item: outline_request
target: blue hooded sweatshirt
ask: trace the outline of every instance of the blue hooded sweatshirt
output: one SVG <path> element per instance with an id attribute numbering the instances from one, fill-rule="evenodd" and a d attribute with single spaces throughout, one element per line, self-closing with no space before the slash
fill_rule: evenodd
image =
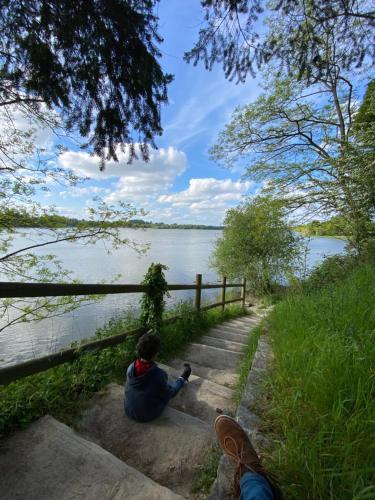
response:
<path id="1" fill-rule="evenodd" d="M 168 376 L 166 372 L 160 368 L 154 363 L 145 374 L 137 377 L 134 374 L 134 363 L 132 363 L 127 370 L 127 379 L 125 387 L 125 397 L 124 406 L 127 416 L 134 420 L 141 422 L 145 422 L 150 421 L 158 417 L 163 411 L 169 400 L 176 395 L 178 391 L 173 387 L 168 384 Z"/>

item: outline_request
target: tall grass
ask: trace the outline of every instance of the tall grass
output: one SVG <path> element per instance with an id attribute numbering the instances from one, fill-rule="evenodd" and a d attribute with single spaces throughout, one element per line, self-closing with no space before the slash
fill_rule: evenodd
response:
<path id="1" fill-rule="evenodd" d="M 94 352 L 82 354 L 76 361 L 62 365 L 4 386 L 0 387 L 0 436 L 9 432 L 19 427 L 23 427 L 42 415 L 49 413 L 65 422 L 69 423 L 74 419 L 82 404 L 90 398 L 92 394 L 111 382 L 123 383 L 127 367 L 135 358 L 136 339 L 130 337 L 127 341 L 113 347 Z M 244 313 L 241 307 L 233 305 L 229 306 L 223 311 L 219 308 L 200 313 L 196 312 L 191 304 L 180 304 L 171 314 L 181 314 L 181 319 L 170 325 L 163 326 L 161 334 L 162 341 L 161 346 L 160 359 L 165 362 L 173 356 L 179 354 L 188 343 L 202 335 L 213 325 Z M 133 317 L 126 317 L 110 321 L 104 328 L 98 330 L 95 337 L 99 338 L 119 334 L 133 327 L 139 326 Z"/>
<path id="2" fill-rule="evenodd" d="M 371 499 L 375 498 L 375 333 L 375 264 L 369 264 L 354 271 L 342 281 L 308 294 L 293 294 L 276 306 L 270 317 L 270 331 L 275 357 L 275 365 L 267 383 L 271 398 L 265 422 L 278 443 L 275 455 L 270 460 L 269 465 L 280 478 L 287 498 L 300 499 Z"/>

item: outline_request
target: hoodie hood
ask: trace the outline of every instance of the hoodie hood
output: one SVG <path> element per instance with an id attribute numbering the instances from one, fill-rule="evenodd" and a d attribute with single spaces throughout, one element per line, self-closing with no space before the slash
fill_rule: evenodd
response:
<path id="1" fill-rule="evenodd" d="M 136 377 L 134 373 L 134 361 L 129 367 L 127 371 L 127 382 L 131 387 L 141 388 L 145 386 L 149 386 L 151 380 L 155 378 L 155 373 L 159 370 L 156 364 L 154 362 L 153 364 L 146 373 L 140 376 Z"/>

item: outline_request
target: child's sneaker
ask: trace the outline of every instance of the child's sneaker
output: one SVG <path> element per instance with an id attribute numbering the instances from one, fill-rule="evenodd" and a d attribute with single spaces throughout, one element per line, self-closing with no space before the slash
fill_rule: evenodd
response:
<path id="1" fill-rule="evenodd" d="M 184 369 L 181 375 L 187 382 L 191 374 L 191 369 L 190 364 L 186 363 L 184 365 Z"/>

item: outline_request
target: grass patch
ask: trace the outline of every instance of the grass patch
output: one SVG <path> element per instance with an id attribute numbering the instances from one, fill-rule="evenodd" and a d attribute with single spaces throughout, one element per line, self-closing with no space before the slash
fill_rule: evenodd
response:
<path id="1" fill-rule="evenodd" d="M 199 493 L 204 495 L 208 495 L 210 491 L 212 484 L 216 477 L 220 459 L 222 454 L 222 451 L 219 445 L 214 445 L 209 451 L 207 455 L 206 460 L 204 464 L 197 475 L 193 483 L 192 488 L 192 493 Z"/>
<path id="2" fill-rule="evenodd" d="M 249 373 L 257 347 L 262 328 L 262 325 L 258 325 L 253 329 L 251 334 L 248 340 L 247 345 L 244 351 L 244 356 L 241 361 L 238 368 L 239 379 L 235 387 L 235 400 L 237 405 L 239 404 L 246 385 Z"/>
<path id="3" fill-rule="evenodd" d="M 319 290 L 291 295 L 275 307 L 269 318 L 270 332 L 275 358 L 274 366 L 267 383 L 271 403 L 264 417 L 269 432 L 275 436 L 276 452 L 267 464 L 280 478 L 286 498 L 297 499 L 352 499 L 361 500 L 375 498 L 375 425 L 375 373 L 374 369 L 375 349 L 375 264 L 369 264 L 347 274 L 346 278 L 330 286 L 324 283 L 324 287 Z"/>
<path id="4" fill-rule="evenodd" d="M 25 427 L 34 420 L 48 413 L 60 420 L 70 424 L 81 407 L 91 397 L 93 393 L 101 389 L 110 382 L 124 383 L 125 374 L 128 366 L 135 358 L 136 338 L 130 338 L 125 342 L 114 347 L 107 348 L 96 352 L 84 353 L 74 362 L 64 364 L 46 371 L 17 381 L 5 386 L 0 386 L 0 435 L 4 435 L 20 427 Z M 198 314 L 190 304 L 180 304 L 173 313 L 183 316 L 176 323 L 164 326 L 161 333 L 162 341 L 160 360 L 166 362 L 171 357 L 177 355 L 188 343 L 202 335 L 213 325 L 244 313 L 242 308 L 238 306 L 229 306 L 223 311 L 219 308 Z M 96 332 L 95 339 L 118 334 L 137 326 L 137 320 L 127 315 L 126 317 L 110 321 L 106 326 Z"/>

